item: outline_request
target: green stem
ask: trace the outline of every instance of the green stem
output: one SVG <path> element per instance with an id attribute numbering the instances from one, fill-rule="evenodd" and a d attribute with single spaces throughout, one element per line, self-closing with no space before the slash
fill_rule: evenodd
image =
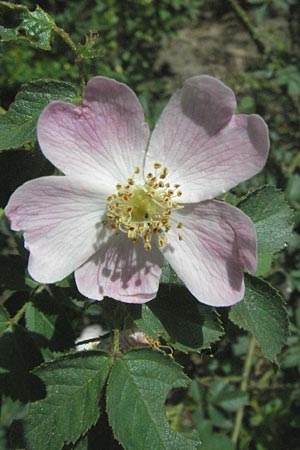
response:
<path id="1" fill-rule="evenodd" d="M 11 318 L 9 322 L 10 322 L 11 325 L 17 324 L 23 315 L 28 305 L 28 302 L 26 302 L 22 307 L 15 315 L 15 316 Z"/>
<path id="2" fill-rule="evenodd" d="M 267 49 L 264 43 L 260 38 L 258 33 L 254 26 L 250 22 L 246 12 L 244 10 L 238 3 L 236 0 L 228 0 L 231 6 L 238 18 L 241 22 L 247 31 L 254 42 L 258 50 L 261 54 L 265 54 L 267 53 Z"/>
<path id="3" fill-rule="evenodd" d="M 52 28 L 54 32 L 56 32 L 64 41 L 70 48 L 73 52 L 76 58 L 78 57 L 79 53 L 78 49 L 75 43 L 73 42 L 68 33 L 66 33 L 63 29 L 59 27 L 54 23 Z"/>
<path id="4" fill-rule="evenodd" d="M 73 53 L 74 55 L 76 64 L 78 65 L 81 82 L 81 86 L 83 90 L 84 89 L 85 83 L 84 64 L 83 66 L 84 59 L 79 49 L 73 41 L 68 33 L 66 33 L 63 29 L 59 27 L 54 23 L 52 28 L 54 32 L 58 34 L 61 38 L 69 47 Z"/>
<path id="5" fill-rule="evenodd" d="M 120 352 L 120 330 L 117 328 L 116 327 L 113 331 L 113 354 L 114 356 L 119 354 Z"/>
<path id="6" fill-rule="evenodd" d="M 247 390 L 253 359 L 256 343 L 255 338 L 251 337 L 246 357 L 243 370 L 242 379 L 240 387 L 241 391 L 246 392 Z M 231 438 L 233 443 L 236 445 L 238 441 L 242 425 L 244 413 L 244 407 L 242 407 L 237 410 L 234 427 Z"/>

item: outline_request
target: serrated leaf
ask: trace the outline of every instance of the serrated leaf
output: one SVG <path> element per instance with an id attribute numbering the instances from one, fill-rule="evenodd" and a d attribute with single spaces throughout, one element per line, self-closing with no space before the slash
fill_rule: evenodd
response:
<path id="1" fill-rule="evenodd" d="M 107 387 L 107 413 L 115 436 L 126 450 L 134 450 L 138 449 L 149 450 L 157 449 L 162 450 L 193 450 L 198 448 L 200 443 L 174 431 L 170 428 L 165 415 L 164 405 L 167 394 L 173 387 L 180 387 L 189 385 L 189 380 L 178 365 L 160 352 L 149 349 L 132 350 L 119 358 L 115 363 L 110 374 Z"/>
<path id="2" fill-rule="evenodd" d="M 285 200 L 282 191 L 270 186 L 265 186 L 250 194 L 246 199 L 239 203 L 239 208 L 251 218 L 255 226 L 257 235 L 258 245 L 258 252 L 259 266 L 257 274 L 262 275 L 268 271 L 270 267 L 270 260 L 271 256 L 267 256 L 279 251 L 285 246 L 287 241 L 290 239 L 293 227 L 293 212 Z"/>
<path id="3" fill-rule="evenodd" d="M 164 337 L 167 343 L 182 351 L 199 351 L 206 348 L 209 348 L 212 343 L 220 339 L 224 332 L 223 328 L 214 308 L 199 303 L 185 287 L 181 286 L 160 286 L 157 298 L 142 308 L 142 318 L 136 321 L 139 328 L 147 335 L 151 333 L 149 337 L 154 338 L 159 336 L 153 336 L 153 334 L 158 333 Z"/>
<path id="4" fill-rule="evenodd" d="M 46 384 L 47 394 L 45 398 L 32 404 L 28 415 L 24 422 L 25 440 L 27 444 L 26 450 L 44 450 L 47 441 L 47 450 L 60 450 L 65 443 L 76 442 L 80 436 L 86 433 L 90 427 L 96 423 L 101 413 L 99 404 L 105 382 L 110 368 L 111 362 L 109 355 L 101 352 L 85 352 L 85 353 L 69 355 L 55 361 L 44 364 L 33 372 Z"/>
<path id="5" fill-rule="evenodd" d="M 26 321 L 26 326 L 28 330 L 34 333 L 36 341 L 38 341 L 41 347 L 46 347 L 53 351 L 60 352 L 65 351 L 74 346 L 74 336 L 72 327 L 60 302 L 48 295 L 40 295 L 34 299 L 27 306 L 25 315 Z"/>
<path id="6" fill-rule="evenodd" d="M 25 84 L 17 95 L 14 102 L 10 107 L 7 113 L 0 116 L 0 133 L 1 137 L 0 146 L 0 151 L 19 147 L 36 139 L 36 123 L 39 116 L 42 111 L 51 101 L 56 100 L 74 101 L 76 98 L 76 90 L 71 84 L 64 82 L 52 80 L 39 80 Z"/>
<path id="7" fill-rule="evenodd" d="M 51 48 L 50 42 L 52 30 L 55 25 L 54 19 L 38 6 L 36 7 L 35 11 L 31 12 L 24 5 L 16 5 L 6 2 L 1 2 L 0 6 L 9 9 L 15 13 L 18 17 L 20 24 L 14 28 L 6 28 L 0 25 L 0 42 L 15 41 L 27 41 L 32 46 L 44 50 L 50 50 Z"/>
<path id="8" fill-rule="evenodd" d="M 89 59 L 98 58 L 103 55 L 103 50 L 99 47 L 100 43 L 99 36 L 98 32 L 92 31 L 91 30 L 87 36 L 86 34 L 86 39 L 85 44 L 79 44 L 79 48 L 81 56 L 85 59 Z"/>
<path id="9" fill-rule="evenodd" d="M 135 320 L 137 327 L 148 337 L 155 340 L 162 336 L 163 336 L 167 339 L 169 335 L 163 325 L 159 319 L 151 310 L 147 304 L 141 304 L 141 317 Z"/>
<path id="10" fill-rule="evenodd" d="M 255 338 L 264 356 L 269 360 L 274 361 L 275 357 L 279 354 L 286 341 L 288 334 L 288 318 L 283 299 L 277 290 L 271 287 L 268 283 L 257 278 L 246 275 L 245 279 L 246 285 L 246 291 L 244 300 L 232 307 L 229 316 L 232 321 L 240 327 L 250 332 Z"/>
<path id="11" fill-rule="evenodd" d="M 10 317 L 8 312 L 4 306 L 0 305 L 0 336 L 3 334 L 9 325 L 9 323 Z"/>

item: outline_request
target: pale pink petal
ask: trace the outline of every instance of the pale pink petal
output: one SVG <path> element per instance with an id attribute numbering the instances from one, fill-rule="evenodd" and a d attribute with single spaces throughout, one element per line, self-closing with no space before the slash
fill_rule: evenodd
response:
<path id="1" fill-rule="evenodd" d="M 164 255 L 177 274 L 191 292 L 200 302 L 214 306 L 228 306 L 234 304 L 242 299 L 244 294 L 243 270 L 245 266 L 251 273 L 255 272 L 257 264 L 256 234 L 254 226 L 248 216 L 236 208 L 226 203 L 215 201 L 207 201 L 197 204 L 188 204 L 181 210 L 172 215 L 174 220 L 183 223 L 183 229 L 179 231 L 183 234 L 183 240 L 179 241 L 177 234 L 176 226 L 171 229 L 168 234 L 168 243 L 163 250 Z"/>
<path id="2" fill-rule="evenodd" d="M 173 96 L 164 110 L 152 134 L 146 159 L 146 171 L 151 171 L 153 163 L 157 161 L 168 167 L 169 171 L 168 182 L 181 184 L 183 202 L 196 202 L 210 199 L 227 191 L 239 183 L 251 177 L 260 171 L 264 165 L 267 157 L 269 148 L 268 129 L 263 119 L 256 115 L 241 115 L 233 116 L 236 106 L 236 102 L 233 92 L 220 81 L 208 76 L 197 76 L 186 80 L 182 89 Z"/>
<path id="3" fill-rule="evenodd" d="M 157 293 L 163 259 L 161 254 L 157 248 L 154 248 L 150 251 L 146 252 L 141 241 L 134 245 L 124 232 L 120 232 L 115 235 L 92 257 L 83 266 L 76 270 L 75 275 L 75 280 L 79 291 L 85 296 L 96 300 L 100 300 L 105 296 L 127 303 L 144 303 L 154 298 Z"/>
<path id="4" fill-rule="evenodd" d="M 149 128 L 144 119 L 144 115 L 140 104 L 135 94 L 125 85 L 114 80 L 103 77 L 95 77 L 88 82 L 84 93 L 83 104 L 78 106 L 60 101 L 50 103 L 42 113 L 38 121 L 37 130 L 38 140 L 42 151 L 47 158 L 65 174 L 90 176 L 103 181 L 111 181 L 112 186 L 119 182 L 123 183 L 128 177 L 132 175 L 136 166 L 142 167 L 149 135 Z"/>
<path id="5" fill-rule="evenodd" d="M 92 183 L 89 179 L 76 177 L 51 176 L 30 181 L 18 188 L 11 197 L 7 206 L 5 212 L 11 223 L 11 228 L 16 231 L 24 231 L 25 246 L 30 252 L 28 271 L 37 282 L 48 283 L 59 281 L 72 272 L 94 254 L 106 238 L 107 231 L 101 225 L 106 205 L 107 193 L 102 185 L 96 182 Z"/>

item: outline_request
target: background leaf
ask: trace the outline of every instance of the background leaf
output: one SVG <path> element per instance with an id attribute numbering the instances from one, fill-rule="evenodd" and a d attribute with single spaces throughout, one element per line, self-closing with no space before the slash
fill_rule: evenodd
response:
<path id="1" fill-rule="evenodd" d="M 90 427 L 96 423 L 101 413 L 99 405 L 104 384 L 109 371 L 111 362 L 107 354 L 99 352 L 84 352 L 79 354 L 69 355 L 55 361 L 45 364 L 33 372 L 46 384 L 47 394 L 45 398 L 32 404 L 24 424 L 25 430 L 25 439 L 28 450 L 45 450 L 45 442 L 47 442 L 47 450 L 60 450 L 66 442 L 76 442 L 80 436 L 86 433 Z"/>
<path id="2" fill-rule="evenodd" d="M 189 380 L 182 372 L 180 367 L 169 358 L 165 356 L 160 352 L 149 349 L 140 349 L 131 351 L 118 358 L 111 371 L 107 388 L 107 412 L 114 434 L 126 450 L 134 450 L 138 449 L 149 450 L 157 449 L 164 450 L 190 450 L 199 448 L 199 443 L 174 431 L 170 428 L 165 415 L 164 406 L 166 395 L 172 387 L 188 386 Z"/>
<path id="3" fill-rule="evenodd" d="M 277 290 L 273 288 L 266 282 L 254 277 L 248 275 L 245 277 L 246 287 L 246 291 L 244 300 L 232 307 L 230 313 L 230 319 L 238 326 L 250 332 L 255 338 L 264 356 L 273 362 L 276 356 L 281 350 L 286 341 L 288 334 L 288 318 L 283 299 Z"/>
<path id="4" fill-rule="evenodd" d="M 35 129 L 37 120 L 40 114 L 50 101 L 56 100 L 75 101 L 77 93 L 76 89 L 69 83 L 52 80 L 39 80 L 25 84 L 17 95 L 14 102 L 10 107 L 7 113 L 0 116 L 0 132 L 1 138 L 0 147 L 0 151 L 19 147 L 36 139 L 36 134 Z"/>

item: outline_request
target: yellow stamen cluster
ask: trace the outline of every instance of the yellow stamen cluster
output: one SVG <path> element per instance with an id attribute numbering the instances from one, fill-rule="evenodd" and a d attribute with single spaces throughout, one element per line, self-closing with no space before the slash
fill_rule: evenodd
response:
<path id="1" fill-rule="evenodd" d="M 172 210 L 182 207 L 178 203 L 178 198 L 182 195 L 179 184 L 169 185 L 171 184 L 165 181 L 168 174 L 168 169 L 157 162 L 153 164 L 154 171 L 146 174 L 144 185 L 137 184 L 133 177 L 140 172 L 140 168 L 136 166 L 133 176 L 127 179 L 127 185 L 116 184 L 116 193 L 107 197 L 107 220 L 105 221 L 112 229 L 119 230 L 126 233 L 128 237 L 136 244 L 140 237 L 143 241 L 145 250 L 151 250 L 151 242 L 153 236 L 157 236 L 157 242 L 160 247 L 164 246 L 167 242 L 166 234 L 171 228 L 170 218 Z M 178 223 L 177 228 L 182 230 L 182 223 Z M 182 233 L 178 233 L 179 240 L 183 239 Z"/>

